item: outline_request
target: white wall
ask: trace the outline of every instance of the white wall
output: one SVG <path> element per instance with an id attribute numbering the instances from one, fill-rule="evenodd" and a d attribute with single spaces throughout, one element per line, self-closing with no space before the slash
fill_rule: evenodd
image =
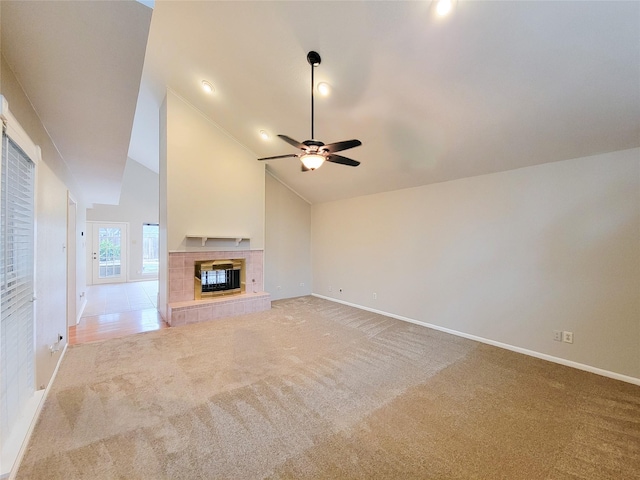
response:
<path id="1" fill-rule="evenodd" d="M 232 250 L 263 250 L 265 234 L 265 165 L 256 160 L 256 156 L 241 145 L 196 109 L 174 93 L 168 90 L 160 112 L 160 245 L 159 310 L 166 319 L 168 252 L 175 251 Z M 249 239 L 236 246 L 234 241 L 220 241 L 210 240 L 203 248 L 199 239 L 187 239 L 186 235 L 201 235 L 225 237 L 244 237 Z"/>
<path id="2" fill-rule="evenodd" d="M 107 205 L 95 204 L 92 208 L 87 210 L 87 221 L 128 223 L 128 256 L 127 281 L 153 279 L 158 277 L 142 274 L 143 258 L 143 243 L 142 236 L 144 223 L 158 223 L 159 215 L 159 181 L 158 174 L 129 158 L 125 167 L 119 205 Z M 91 265 L 90 260 L 87 264 L 87 278 L 91 278 Z"/>
<path id="3" fill-rule="evenodd" d="M 633 149 L 431 185 L 312 206 L 312 236 L 313 286 L 316 293 L 472 335 L 561 358 L 624 375 L 640 378 L 640 150 Z M 574 331 L 574 344 L 553 342 L 552 330 Z"/>
<path id="4" fill-rule="evenodd" d="M 311 205 L 270 174 L 265 175 L 266 185 L 266 223 L 265 246 L 265 290 L 271 294 L 272 300 L 312 294 L 312 285 L 310 240 L 311 230 Z"/>
<path id="5" fill-rule="evenodd" d="M 56 343 L 60 334 L 67 340 L 67 300 L 66 287 L 67 269 L 66 245 L 67 241 L 67 189 L 43 160 L 37 165 L 36 184 L 36 297 L 36 386 L 40 388 L 46 386 L 54 371 L 59 355 L 52 356 L 48 348 L 51 344 Z"/>
<path id="6" fill-rule="evenodd" d="M 49 381 L 60 358 L 59 354 L 51 355 L 47 347 L 56 341 L 59 332 L 65 337 L 61 346 L 67 343 L 67 332 L 66 251 L 64 247 L 67 241 L 67 202 L 68 190 L 72 193 L 78 202 L 78 213 L 76 217 L 77 243 L 76 258 L 76 299 L 85 288 L 85 247 L 80 232 L 85 231 L 86 218 L 84 213 L 86 205 L 79 193 L 74 193 L 77 189 L 73 178 L 10 68 L 2 56 L 0 69 L 2 82 L 2 94 L 8 101 L 10 110 L 35 144 L 40 146 L 42 153 L 42 161 L 37 165 L 36 182 L 36 292 L 37 296 L 36 309 L 36 336 L 35 340 L 36 364 L 36 387 L 45 386 Z"/>
<path id="7" fill-rule="evenodd" d="M 167 95 L 167 139 L 166 168 L 168 251 L 202 250 L 197 240 L 188 242 L 184 237 L 188 234 L 227 236 L 245 236 L 250 238 L 250 249 L 264 249 L 265 209 L 265 194 L 264 163 L 258 162 L 255 155 L 242 146 L 188 103 L 170 91 Z M 216 246 L 208 244 L 204 249 L 213 250 Z M 220 245 L 220 249 L 227 249 L 228 245 Z"/>

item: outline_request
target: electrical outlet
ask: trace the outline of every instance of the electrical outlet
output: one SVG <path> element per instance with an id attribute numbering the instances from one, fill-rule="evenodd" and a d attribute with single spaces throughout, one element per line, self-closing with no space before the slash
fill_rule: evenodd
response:
<path id="1" fill-rule="evenodd" d="M 573 343 L 573 332 L 565 331 L 563 333 L 563 342 L 568 343 Z"/>
<path id="2" fill-rule="evenodd" d="M 305 285 L 304 281 L 303 283 L 302 281 L 300 284 L 300 287 L 304 287 Z"/>
<path id="3" fill-rule="evenodd" d="M 373 300 L 377 300 L 377 293 L 373 293 Z"/>
<path id="4" fill-rule="evenodd" d="M 556 341 L 562 341 L 562 336 L 563 332 L 562 331 L 554 330 L 553 333 L 553 340 Z"/>

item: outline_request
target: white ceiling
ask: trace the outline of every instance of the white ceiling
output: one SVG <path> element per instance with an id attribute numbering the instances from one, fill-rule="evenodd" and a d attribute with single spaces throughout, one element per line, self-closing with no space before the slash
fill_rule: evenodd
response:
<path id="1" fill-rule="evenodd" d="M 315 71 L 316 81 L 327 81 L 332 87 L 331 97 L 316 97 L 315 137 L 327 143 L 358 137 L 364 145 L 341 153 L 362 162 L 357 169 L 330 163 L 313 172 L 302 173 L 295 158 L 268 161 L 268 169 L 312 203 L 415 186 L 640 146 L 640 2 L 498 2 L 458 0 L 454 13 L 446 19 L 435 18 L 431 1 L 406 2 L 180 2 L 156 1 L 154 8 L 128 156 L 157 171 L 158 159 L 158 108 L 169 88 L 191 103 L 258 157 L 297 152 L 275 136 L 282 133 L 301 141 L 310 138 L 310 69 L 305 56 L 313 49 L 322 55 L 322 63 Z M 51 132 L 58 145 L 82 143 L 88 132 Z M 108 49 L 87 67 L 101 71 L 107 66 L 121 67 Z M 52 3 L 43 16 L 55 16 L 58 9 L 72 9 L 89 2 Z M 74 34 L 73 49 L 90 48 L 91 41 Z M 86 156 L 74 169 L 84 172 L 98 166 Z M 216 87 L 216 94 L 206 96 L 199 86 L 205 78 Z M 81 105 L 70 110 L 78 124 L 85 112 Z M 104 9 L 118 13 L 119 2 L 104 2 Z M 49 40 L 71 42 L 71 37 L 59 32 Z M 42 88 L 37 79 L 25 87 L 28 93 Z M 262 128 L 273 137 L 266 143 L 257 135 Z M 110 177 L 98 171 L 93 186 Z M 2 6 L 3 42 L 6 7 Z M 125 15 L 121 25 L 134 28 Z M 103 34 L 95 28 L 86 38 Z"/>
<path id="2" fill-rule="evenodd" d="M 140 82 L 152 10 L 137 2 L 107 2 L 13 1 L 1 0 L 2 52 L 81 190 L 78 195 L 88 203 L 118 204 Z"/>

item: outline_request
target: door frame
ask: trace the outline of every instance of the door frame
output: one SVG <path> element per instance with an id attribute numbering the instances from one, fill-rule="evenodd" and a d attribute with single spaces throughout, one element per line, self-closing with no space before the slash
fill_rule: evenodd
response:
<path id="1" fill-rule="evenodd" d="M 75 326 L 79 321 L 78 311 L 77 284 L 77 202 L 69 191 L 68 193 L 67 216 L 67 327 Z"/>

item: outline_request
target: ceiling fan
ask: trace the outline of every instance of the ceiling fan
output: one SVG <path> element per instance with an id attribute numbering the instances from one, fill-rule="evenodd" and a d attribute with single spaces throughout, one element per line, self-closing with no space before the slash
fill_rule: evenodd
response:
<path id="1" fill-rule="evenodd" d="M 307 55 L 307 60 L 311 67 L 311 140 L 307 140 L 299 142 L 285 135 L 278 135 L 278 137 L 293 146 L 301 150 L 302 153 L 281 155 L 269 157 L 259 158 L 260 161 L 292 157 L 300 158 L 302 164 L 301 168 L 303 172 L 317 169 L 326 161 L 354 167 L 360 166 L 360 162 L 334 153 L 362 145 L 361 141 L 355 139 L 327 144 L 314 139 L 314 67 L 318 66 L 321 62 L 321 57 L 316 51 L 310 51 Z"/>

